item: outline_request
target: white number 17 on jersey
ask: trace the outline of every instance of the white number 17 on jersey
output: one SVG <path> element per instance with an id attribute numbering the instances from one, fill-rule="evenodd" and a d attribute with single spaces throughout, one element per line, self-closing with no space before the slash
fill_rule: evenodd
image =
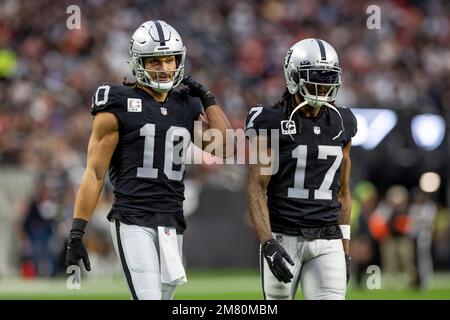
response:
<path id="1" fill-rule="evenodd" d="M 342 149 L 340 146 L 332 146 L 318 145 L 318 159 L 326 159 L 330 156 L 335 156 L 336 159 L 326 173 L 323 181 L 318 189 L 314 190 L 314 199 L 325 200 L 332 200 L 332 192 L 330 187 L 334 179 L 335 174 L 339 167 L 343 158 Z M 309 189 L 304 189 L 305 181 L 305 176 L 307 157 L 307 145 L 298 145 L 292 152 L 292 157 L 297 158 L 297 162 L 294 180 L 294 187 L 288 189 L 288 197 L 292 198 L 307 199 L 309 198 Z"/>

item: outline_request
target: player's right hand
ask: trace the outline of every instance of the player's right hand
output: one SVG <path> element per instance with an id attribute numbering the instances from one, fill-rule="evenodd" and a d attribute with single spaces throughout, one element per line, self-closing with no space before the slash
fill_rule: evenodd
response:
<path id="1" fill-rule="evenodd" d="M 79 265 L 80 260 L 82 260 L 87 271 L 91 270 L 89 257 L 87 251 L 82 242 L 82 238 L 78 237 L 72 237 L 72 235 L 69 239 L 67 248 L 66 257 L 66 268 L 71 265 Z"/>
<path id="2" fill-rule="evenodd" d="M 286 264 L 284 260 L 286 260 L 293 267 L 294 263 L 289 255 L 281 245 L 274 239 L 266 241 L 261 247 L 262 253 L 266 260 L 270 269 L 273 274 L 280 282 L 289 283 L 293 277 L 293 276 Z"/>

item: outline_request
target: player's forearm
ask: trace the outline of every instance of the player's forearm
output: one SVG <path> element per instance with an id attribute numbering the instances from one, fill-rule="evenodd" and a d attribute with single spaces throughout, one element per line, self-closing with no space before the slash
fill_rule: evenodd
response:
<path id="1" fill-rule="evenodd" d="M 92 172 L 87 170 L 84 175 L 78 192 L 76 198 L 74 212 L 74 218 L 85 219 L 83 220 L 89 221 L 94 211 L 104 184 L 104 180 L 98 177 Z"/>
<path id="2" fill-rule="evenodd" d="M 226 141 L 226 133 L 227 129 L 231 129 L 231 125 L 228 119 L 221 109 L 218 105 L 213 105 L 206 108 L 206 113 L 208 120 L 208 125 L 210 129 L 216 129 L 220 131 L 222 136 L 222 146 L 223 154 L 216 154 L 225 158 L 234 154 L 235 152 L 235 144 L 233 143 L 231 148 L 227 148 Z"/>
<path id="3" fill-rule="evenodd" d="M 350 178 L 351 164 L 350 155 L 351 141 L 345 147 L 343 151 L 344 155 L 342 162 L 340 181 L 340 186 L 338 194 L 339 200 L 341 204 L 341 209 L 339 218 L 339 222 L 343 236 L 343 246 L 345 254 L 349 256 L 350 252 L 349 241 L 351 232 L 350 228 L 351 212 L 351 203 L 352 205 L 351 196 L 349 182 Z"/>
<path id="4" fill-rule="evenodd" d="M 259 183 L 251 182 L 248 185 L 248 203 L 251 219 L 258 235 L 260 242 L 263 243 L 273 238 L 271 230 L 269 214 L 266 196 L 263 187 Z"/>
<path id="5" fill-rule="evenodd" d="M 226 129 L 231 129 L 231 125 L 228 119 L 221 109 L 218 105 L 212 105 L 205 110 L 208 118 L 209 126 L 210 128 L 214 128 L 219 130 L 223 132 L 224 134 Z"/>
<path id="6" fill-rule="evenodd" d="M 351 197 L 349 193 L 344 195 L 340 198 L 341 205 L 341 209 L 339 219 L 339 224 L 343 224 L 348 225 L 350 224 L 351 214 Z"/>
<path id="7" fill-rule="evenodd" d="M 350 187 L 349 180 L 350 182 L 351 162 L 350 153 L 351 145 L 351 141 L 343 148 L 343 154 L 344 156 L 342 161 L 341 168 L 340 185 L 338 193 L 338 197 L 341 204 L 341 211 L 339 221 L 340 224 L 349 225 L 351 216 L 351 198 Z"/>
<path id="8" fill-rule="evenodd" d="M 351 215 L 351 197 L 349 192 L 346 194 L 341 196 L 341 210 L 339 218 L 339 224 L 342 225 L 350 225 Z M 343 239 L 343 246 L 345 255 L 350 255 L 350 240 L 348 239 Z"/>

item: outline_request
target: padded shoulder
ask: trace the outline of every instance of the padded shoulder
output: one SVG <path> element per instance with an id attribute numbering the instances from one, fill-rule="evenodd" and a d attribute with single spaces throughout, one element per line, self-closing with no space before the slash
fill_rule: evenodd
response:
<path id="1" fill-rule="evenodd" d="M 252 129 L 258 130 L 261 129 L 274 129 L 278 127 L 280 116 L 280 109 L 262 105 L 258 104 L 250 109 L 247 114 L 245 122 L 245 131 Z"/>
<path id="2" fill-rule="evenodd" d="M 93 95 L 92 100 L 91 114 L 94 115 L 99 112 L 106 111 L 112 112 L 117 111 L 121 109 L 127 108 L 127 97 L 131 96 L 132 87 L 121 85 L 113 85 L 105 84 L 98 87 Z"/>
<path id="3" fill-rule="evenodd" d="M 347 143 L 356 135 L 357 131 L 357 121 L 355 116 L 351 110 L 350 108 L 346 107 L 342 106 L 344 107 L 338 107 L 338 109 L 342 116 L 344 123 L 344 132 L 346 140 L 346 144 Z"/>

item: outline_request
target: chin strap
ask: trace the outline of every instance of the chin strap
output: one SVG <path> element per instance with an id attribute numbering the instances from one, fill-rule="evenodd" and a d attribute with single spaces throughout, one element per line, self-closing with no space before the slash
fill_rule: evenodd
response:
<path id="1" fill-rule="evenodd" d="M 335 140 L 343 133 L 344 129 L 343 119 L 340 113 L 336 107 L 325 101 L 323 105 L 331 109 L 336 112 L 339 116 L 341 123 L 341 129 L 339 132 L 332 140 Z M 294 114 L 303 107 L 309 103 L 306 101 L 304 101 L 295 107 L 291 114 L 289 118 L 289 122 L 287 123 L 291 123 L 292 119 Z M 290 136 L 293 141 L 294 139 L 290 133 L 289 132 L 289 136 Z"/>
<path id="2" fill-rule="evenodd" d="M 341 129 L 337 135 L 333 138 L 331 139 L 334 140 L 336 139 L 343 133 L 344 129 L 344 125 L 342 116 L 336 107 L 327 102 L 325 102 L 324 105 L 328 107 L 334 111 L 338 114 L 341 122 Z"/>
<path id="3" fill-rule="evenodd" d="M 307 101 L 303 101 L 303 102 L 296 106 L 292 112 L 289 118 L 289 120 L 288 124 L 290 124 L 292 120 L 294 114 L 303 107 L 308 104 Z M 292 140 L 294 140 L 294 139 L 291 134 L 290 132 L 289 135 Z"/>

